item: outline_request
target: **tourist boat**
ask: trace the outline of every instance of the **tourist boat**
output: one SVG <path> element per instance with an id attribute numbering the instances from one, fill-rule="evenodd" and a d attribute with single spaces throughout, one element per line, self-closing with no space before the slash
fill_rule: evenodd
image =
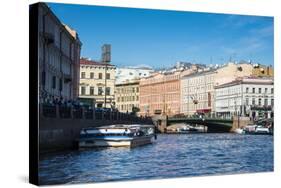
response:
<path id="1" fill-rule="evenodd" d="M 269 128 L 261 126 L 257 126 L 255 130 L 255 134 L 270 134 Z"/>
<path id="2" fill-rule="evenodd" d="M 272 134 L 269 128 L 261 125 L 246 125 L 248 126 L 244 127 L 243 132 L 243 134 L 252 134 L 256 135 L 261 134 Z"/>
<path id="3" fill-rule="evenodd" d="M 95 128 L 85 128 L 81 130 L 80 135 L 79 144 L 79 148 L 92 147 L 118 147 L 122 146 L 133 147 L 152 143 L 153 136 L 156 140 L 155 125 L 145 125 L 135 124 L 133 125 L 114 125 L 106 126 Z"/>

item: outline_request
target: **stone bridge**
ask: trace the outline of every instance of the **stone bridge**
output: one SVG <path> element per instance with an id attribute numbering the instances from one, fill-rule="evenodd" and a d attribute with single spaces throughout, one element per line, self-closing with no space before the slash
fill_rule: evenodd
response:
<path id="1" fill-rule="evenodd" d="M 156 116 L 152 118 L 152 119 L 154 123 L 157 127 L 160 132 L 165 132 L 166 128 L 171 125 L 177 123 L 181 123 L 194 124 L 203 125 L 207 127 L 208 127 L 208 132 L 230 132 L 239 127 L 241 127 L 240 128 L 245 126 L 251 122 L 249 118 L 247 117 L 234 117 L 231 119 L 213 118 L 203 117 L 205 118 L 193 117 L 176 117 L 160 116 Z"/>

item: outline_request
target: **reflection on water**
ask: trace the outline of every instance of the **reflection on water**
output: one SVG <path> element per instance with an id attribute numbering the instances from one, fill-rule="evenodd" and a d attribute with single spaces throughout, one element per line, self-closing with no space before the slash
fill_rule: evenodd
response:
<path id="1" fill-rule="evenodd" d="M 197 134 L 171 135 L 163 134 L 158 136 L 158 139 L 152 144 L 134 148 L 114 148 L 92 149 L 51 154 L 46 156 L 41 156 L 39 171 L 40 184 L 84 183 L 91 182 L 98 182 L 124 180 L 151 179 L 190 176 L 194 176 L 216 174 L 226 174 L 273 171 L 273 137 L 266 135 L 247 135 L 225 134 Z"/>

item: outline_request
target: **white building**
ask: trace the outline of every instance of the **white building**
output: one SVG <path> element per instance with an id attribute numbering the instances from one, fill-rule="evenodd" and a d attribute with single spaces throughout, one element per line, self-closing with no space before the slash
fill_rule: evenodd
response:
<path id="1" fill-rule="evenodd" d="M 147 67 L 128 67 L 126 68 L 116 68 L 116 84 L 119 84 L 130 81 L 131 80 L 136 80 L 141 78 L 150 76 L 150 74 L 154 71 L 151 68 Z"/>
<path id="2" fill-rule="evenodd" d="M 272 78 L 245 77 L 231 82 L 226 83 L 215 87 L 215 109 L 217 116 L 230 117 L 234 115 L 248 116 L 252 118 L 268 118 L 273 117 L 274 97 L 274 88 L 273 83 L 274 83 Z"/>
<path id="3" fill-rule="evenodd" d="M 214 83 L 215 85 L 214 79 L 216 72 L 215 70 L 211 70 L 205 71 L 201 70 L 201 71 L 182 77 L 181 82 L 181 113 L 188 115 L 191 115 L 195 113 L 212 113 L 214 110 Z"/>
<path id="4" fill-rule="evenodd" d="M 79 70 L 79 66 L 81 45 L 82 45 L 76 32 L 66 25 L 61 23 L 60 21 L 45 3 L 39 3 L 38 19 L 39 43 L 39 81 L 40 99 L 44 99 L 52 97 L 56 98 L 71 99 L 76 99 L 78 96 Z"/>
<path id="5" fill-rule="evenodd" d="M 250 76 L 253 74 L 253 66 L 248 63 L 240 63 L 238 64 L 230 62 L 220 67 L 210 67 L 202 69 L 198 69 L 198 71 L 192 74 L 186 75 L 181 78 L 181 113 L 187 115 L 192 115 L 195 113 L 202 113 L 210 115 L 215 115 L 215 94 L 214 87 L 219 85 L 233 81 L 237 78 L 241 77 Z"/>

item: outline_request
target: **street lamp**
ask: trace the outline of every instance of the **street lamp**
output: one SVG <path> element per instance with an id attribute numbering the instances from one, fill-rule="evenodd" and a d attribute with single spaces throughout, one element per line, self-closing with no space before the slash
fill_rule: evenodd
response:
<path id="1" fill-rule="evenodd" d="M 235 99 L 234 104 L 235 102 L 235 113 L 237 117 L 238 125 L 238 129 L 240 126 L 240 120 L 239 116 L 240 114 L 237 110 L 237 102 L 238 94 L 237 92 Z M 241 100 L 241 102 L 242 102 L 242 101 Z"/>

